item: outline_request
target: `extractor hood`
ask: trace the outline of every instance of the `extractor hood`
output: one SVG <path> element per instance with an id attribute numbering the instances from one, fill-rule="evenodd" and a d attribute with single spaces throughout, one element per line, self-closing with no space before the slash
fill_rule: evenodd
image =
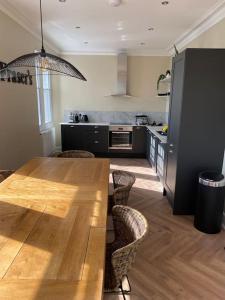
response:
<path id="1" fill-rule="evenodd" d="M 127 92 L 127 54 L 123 52 L 117 55 L 117 72 L 116 77 L 117 75 L 116 88 L 116 92 L 109 96 L 120 97 L 131 97 Z"/>

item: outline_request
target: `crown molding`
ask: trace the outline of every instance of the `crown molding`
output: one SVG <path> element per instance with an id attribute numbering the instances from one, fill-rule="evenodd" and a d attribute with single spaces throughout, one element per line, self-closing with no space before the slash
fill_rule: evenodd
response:
<path id="1" fill-rule="evenodd" d="M 225 0 L 219 2 L 209 11 L 202 17 L 188 30 L 183 34 L 176 40 L 175 40 L 173 44 L 168 47 L 167 50 L 172 56 L 174 53 L 173 45 L 175 44 L 178 49 L 178 50 L 182 49 L 191 42 L 205 32 L 225 18 Z"/>
<path id="2" fill-rule="evenodd" d="M 7 2 L 9 1 L 5 0 L 1 2 L 0 3 L 0 10 L 5 14 L 8 16 L 23 28 L 32 35 L 32 36 L 41 41 L 40 33 L 36 31 L 36 30 L 32 28 L 33 26 L 31 22 L 23 15 L 18 12 L 14 6 Z M 58 54 L 60 53 L 60 50 L 54 45 L 45 38 L 45 43 L 47 47 Z"/>
<path id="3" fill-rule="evenodd" d="M 151 50 L 145 49 L 147 50 L 133 50 L 129 51 L 122 50 L 129 56 L 170 56 L 170 53 L 166 50 L 161 49 L 155 50 Z M 71 56 L 78 55 L 76 56 L 82 55 L 86 55 L 95 56 L 93 55 L 100 56 L 116 56 L 121 51 L 112 51 L 106 52 L 108 51 L 103 52 L 99 51 L 92 52 L 94 51 L 87 52 L 75 51 L 63 51 L 65 52 L 61 52 L 61 55 L 67 56 Z"/>

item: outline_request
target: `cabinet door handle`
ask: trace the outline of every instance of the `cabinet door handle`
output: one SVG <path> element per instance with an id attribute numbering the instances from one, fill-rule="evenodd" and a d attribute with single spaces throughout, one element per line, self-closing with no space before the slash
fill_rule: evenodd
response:
<path id="1" fill-rule="evenodd" d="M 74 126 L 70 126 L 70 128 L 74 128 Z"/>
<path id="2" fill-rule="evenodd" d="M 98 131 L 94 131 L 95 134 L 98 134 L 100 132 Z"/>
<path id="3" fill-rule="evenodd" d="M 169 153 L 173 153 L 173 150 L 169 150 Z"/>
<path id="4" fill-rule="evenodd" d="M 98 144 L 100 142 L 98 141 L 94 141 L 95 144 Z"/>
<path id="5" fill-rule="evenodd" d="M 95 129 L 98 129 L 100 127 L 98 126 L 94 126 Z"/>
<path id="6" fill-rule="evenodd" d="M 174 147 L 174 143 L 173 145 L 172 143 L 168 146 L 173 147 Z"/>

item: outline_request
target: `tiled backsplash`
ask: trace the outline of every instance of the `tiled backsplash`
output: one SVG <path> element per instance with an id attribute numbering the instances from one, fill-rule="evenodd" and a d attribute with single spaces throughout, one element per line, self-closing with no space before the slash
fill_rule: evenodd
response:
<path id="1" fill-rule="evenodd" d="M 156 122 L 157 123 L 164 123 L 162 124 L 168 123 L 168 113 L 164 112 L 128 112 L 106 111 L 79 111 L 68 110 L 64 111 L 64 122 L 69 122 L 69 118 L 71 111 L 72 113 L 83 114 L 87 114 L 89 119 L 89 122 L 93 123 L 97 122 L 98 123 L 104 122 L 109 123 L 119 123 L 123 124 L 130 123 L 134 124 L 136 119 L 135 116 L 138 115 L 147 115 L 149 118 L 150 123 Z"/>

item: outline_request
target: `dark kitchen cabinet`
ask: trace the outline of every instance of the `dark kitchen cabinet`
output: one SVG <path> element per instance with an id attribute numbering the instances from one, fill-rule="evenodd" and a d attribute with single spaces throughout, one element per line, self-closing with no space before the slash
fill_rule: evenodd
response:
<path id="1" fill-rule="evenodd" d="M 194 214 L 198 185 L 198 176 L 199 172 L 210 169 L 221 172 L 224 154 L 225 142 L 224 134 L 225 122 L 225 103 L 224 99 L 225 91 L 224 83 L 225 73 L 225 49 L 187 49 L 173 59 L 172 76 L 172 84 L 170 102 L 168 141 L 167 153 L 164 190 L 173 208 L 173 214 Z"/>
<path id="2" fill-rule="evenodd" d="M 161 182 L 164 183 L 165 164 L 166 156 L 166 144 L 158 140 L 157 147 L 156 162 L 157 174 Z"/>
<path id="3" fill-rule="evenodd" d="M 138 154 L 146 154 L 146 127 L 144 126 L 133 126 L 133 153 Z"/>
<path id="4" fill-rule="evenodd" d="M 147 129 L 146 134 L 146 157 L 149 163 L 151 164 L 150 158 L 150 154 L 151 140 L 151 133 L 149 129 Z"/>
<path id="5" fill-rule="evenodd" d="M 92 152 L 96 154 L 103 154 L 108 152 L 108 126 L 90 125 L 61 125 L 62 147 L 63 151 L 75 149 L 88 151 Z"/>
<path id="6" fill-rule="evenodd" d="M 108 140 L 109 134 L 108 126 L 97 126 L 99 125 L 94 126 L 90 126 L 86 125 L 87 129 L 86 127 L 84 133 L 83 139 L 84 137 L 84 146 L 85 150 L 95 153 L 106 153 L 108 152 L 109 142 Z"/>
<path id="7" fill-rule="evenodd" d="M 75 150 L 73 149 L 79 150 L 83 150 L 83 126 L 71 125 L 61 125 L 61 131 L 62 147 L 62 151 L 71 150 Z"/>
<path id="8" fill-rule="evenodd" d="M 157 169 L 157 148 L 158 140 L 153 133 L 151 133 L 150 140 L 150 163 L 152 167 L 155 171 L 156 173 Z"/>

